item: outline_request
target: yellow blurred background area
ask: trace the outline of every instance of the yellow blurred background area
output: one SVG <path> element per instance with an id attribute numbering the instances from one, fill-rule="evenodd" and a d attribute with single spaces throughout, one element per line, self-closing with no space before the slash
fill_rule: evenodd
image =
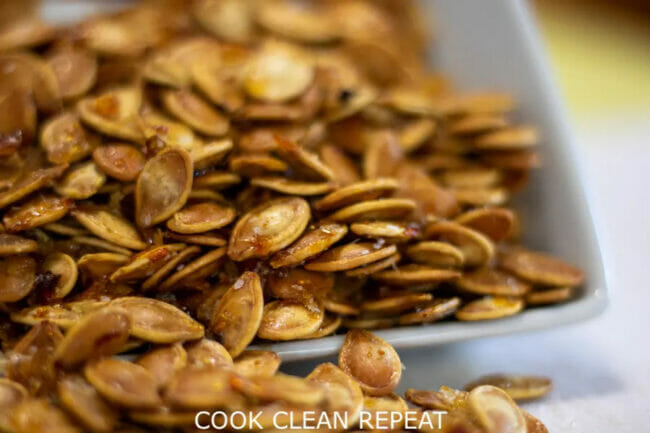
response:
<path id="1" fill-rule="evenodd" d="M 626 2 L 564 1 L 556 0 L 537 0 L 534 5 L 556 77 L 573 118 L 579 121 L 595 117 L 628 113 L 650 113 L 650 9 L 650 1 L 646 0 L 631 5 Z"/>

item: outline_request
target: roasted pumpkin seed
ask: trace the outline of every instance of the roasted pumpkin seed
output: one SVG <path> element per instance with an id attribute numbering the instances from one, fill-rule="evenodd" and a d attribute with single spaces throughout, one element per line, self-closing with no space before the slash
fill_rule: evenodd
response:
<path id="1" fill-rule="evenodd" d="M 210 323 L 210 329 L 217 335 L 232 357 L 237 357 L 255 337 L 262 319 L 264 302 L 261 283 L 258 275 L 252 272 L 245 272 L 226 292 L 218 304 Z"/>
<path id="2" fill-rule="evenodd" d="M 341 369 L 357 381 L 365 394 L 376 396 L 390 395 L 401 379 L 402 366 L 399 356 L 391 346 L 382 339 L 365 330 L 351 330 L 347 334 L 339 354 L 338 363 Z"/>
<path id="3" fill-rule="evenodd" d="M 501 318 L 513 315 L 519 312 L 524 306 L 524 301 L 518 298 L 496 297 L 486 297 L 470 302 L 461 307 L 455 314 L 457 319 L 467 321 L 495 319 Z"/>
<path id="4" fill-rule="evenodd" d="M 295 266 L 310 258 L 315 256 L 326 250 L 341 239 L 347 234 L 347 226 L 333 223 L 329 224 L 325 223 L 307 232 L 291 245 L 287 248 L 274 254 L 271 258 L 270 263 L 272 267 L 276 268 L 290 266 Z"/>
<path id="5" fill-rule="evenodd" d="M 552 381 L 548 378 L 540 376 L 517 375 L 495 374 L 491 374 L 479 378 L 466 385 L 465 388 L 468 392 L 480 386 L 489 385 L 494 386 L 504 390 L 514 401 L 538 399 L 545 396 L 552 390 Z"/>
<path id="6" fill-rule="evenodd" d="M 325 252 L 316 259 L 311 261 L 305 265 L 305 269 L 314 271 L 325 272 L 333 272 L 352 269 L 384 259 L 394 254 L 397 250 L 394 245 L 383 247 L 379 247 L 370 243 L 353 243 L 334 248 Z"/>
<path id="7" fill-rule="evenodd" d="M 171 148 L 163 151 L 147 161 L 137 179 L 135 194 L 136 220 L 139 226 L 150 227 L 167 219 L 184 206 L 189 195 L 192 185 L 193 164 L 190 155 L 184 150 L 177 148 Z"/>

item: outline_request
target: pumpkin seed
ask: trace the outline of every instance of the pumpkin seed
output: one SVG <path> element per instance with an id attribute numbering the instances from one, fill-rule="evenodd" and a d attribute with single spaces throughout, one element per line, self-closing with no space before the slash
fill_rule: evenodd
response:
<path id="1" fill-rule="evenodd" d="M 89 155 L 92 151 L 99 143 L 98 138 L 84 129 L 79 120 L 79 116 L 75 112 L 67 111 L 50 118 L 43 126 L 40 135 L 40 145 L 45 150 L 48 160 L 55 164 L 67 164 L 79 161 Z"/>
<path id="2" fill-rule="evenodd" d="M 101 396 L 117 406 L 137 409 L 156 408 L 161 404 L 161 399 L 158 393 L 155 378 L 144 367 L 127 361 L 111 358 L 107 358 L 86 364 L 83 371 L 86 379 L 92 384 Z"/>
<path id="3" fill-rule="evenodd" d="M 189 154 L 181 149 L 177 148 L 171 148 L 165 150 L 148 160 L 137 179 L 135 194 L 136 220 L 139 226 L 150 227 L 167 219 L 183 207 L 189 195 L 192 185 L 192 162 Z"/>
<path id="4" fill-rule="evenodd" d="M 58 385 L 58 392 L 61 403 L 68 412 L 69 412 L 89 430 L 95 432 L 111 432 L 117 422 L 118 415 L 115 410 L 108 405 L 100 396 L 94 387 L 87 382 L 83 377 L 75 375 L 70 375 L 63 379 Z"/>
<path id="5" fill-rule="evenodd" d="M 401 377 L 402 366 L 399 356 L 391 346 L 382 339 L 367 331 L 354 329 L 348 332 L 339 354 L 338 363 L 341 369 L 357 381 L 366 395 L 378 396 L 389 395 L 397 385 Z"/>
<path id="6" fill-rule="evenodd" d="M 92 54 L 83 49 L 70 46 L 65 46 L 57 49 L 48 55 L 47 61 L 56 77 L 61 97 L 65 99 L 71 99 L 83 95 L 94 86 L 97 75 L 97 60 Z"/>
<path id="7" fill-rule="evenodd" d="M 226 248 L 217 248 L 207 253 L 195 260 L 189 263 L 158 286 L 158 290 L 164 291 L 185 285 L 190 285 L 194 282 L 199 281 L 209 276 L 215 272 L 220 265 L 221 259 L 226 253 Z"/>
<path id="8" fill-rule="evenodd" d="M 464 263 L 464 256 L 461 250 L 448 243 L 435 241 L 423 241 L 408 247 L 407 254 L 410 258 L 419 263 L 436 267 L 461 267 Z"/>
<path id="9" fill-rule="evenodd" d="M 66 254 L 57 252 L 48 255 L 43 263 L 42 268 L 43 271 L 59 276 L 58 280 L 52 291 L 52 299 L 61 299 L 68 295 L 75 285 L 77 281 L 78 273 L 77 265 L 73 258 Z"/>
<path id="10" fill-rule="evenodd" d="M 250 377 L 258 375 L 267 376 L 272 376 L 277 372 L 281 362 L 280 358 L 275 352 L 263 350 L 244 350 L 234 361 L 233 367 L 235 372 L 244 377 Z"/>
<path id="11" fill-rule="evenodd" d="M 141 171 L 145 163 L 144 157 L 138 149 L 130 145 L 116 143 L 118 144 L 111 144 L 98 147 L 92 152 L 93 160 L 99 169 L 110 176 L 118 180 L 127 182 L 135 180 Z"/>
<path id="12" fill-rule="evenodd" d="M 372 275 L 372 277 L 389 284 L 397 286 L 409 286 L 427 284 L 435 284 L 456 279 L 461 276 L 460 272 L 448 269 L 440 269 L 422 265 L 408 264 L 393 270 L 385 270 Z"/>
<path id="13" fill-rule="evenodd" d="M 70 370 L 90 359 L 119 353 L 128 339 L 131 325 L 129 316 L 119 311 L 112 311 L 108 309 L 100 309 L 86 315 L 66 332 L 65 336 L 56 349 L 55 358 L 57 365 Z"/>
<path id="14" fill-rule="evenodd" d="M 233 378 L 233 372 L 220 368 L 186 368 L 176 373 L 169 384 L 166 388 L 164 394 L 164 400 L 172 406 L 178 408 L 203 410 L 209 408 L 227 407 L 238 396 L 230 385 Z"/>
<path id="15" fill-rule="evenodd" d="M 426 305 L 417 308 L 414 312 L 401 315 L 399 319 L 399 325 L 410 325 L 422 323 L 429 323 L 437 321 L 452 315 L 459 307 L 461 303 L 459 297 L 455 297 L 449 298 L 436 299 Z"/>
<path id="16" fill-rule="evenodd" d="M 97 96 L 82 99 L 77 105 L 77 112 L 83 122 L 100 133 L 117 138 L 140 143 L 143 137 L 135 118 L 141 102 L 141 97 L 139 89 L 124 87 L 105 92 Z"/>
<path id="17" fill-rule="evenodd" d="M 252 272 L 245 272 L 225 293 L 219 303 L 211 319 L 210 328 L 219 338 L 221 342 L 235 359 L 250 343 L 256 335 L 262 319 L 264 302 L 261 284 L 259 276 Z"/>
<path id="18" fill-rule="evenodd" d="M 222 136 L 228 131 L 229 127 L 228 119 L 215 110 L 198 96 L 186 90 L 167 90 L 163 92 L 161 99 L 167 111 L 180 120 L 187 124 L 199 133 L 211 136 Z"/>
<path id="19" fill-rule="evenodd" d="M 36 281 L 36 261 L 32 258 L 28 256 L 11 256 L 0 259 L 0 302 L 16 302 L 27 296 L 34 288 Z"/>
<path id="20" fill-rule="evenodd" d="M 316 303 L 312 302 L 306 305 L 301 303 L 288 300 L 279 300 L 268 303 L 264 306 L 263 314 L 259 328 L 257 332 L 257 336 L 264 339 L 276 341 L 291 340 L 309 335 L 317 331 L 321 325 L 324 319 L 324 309 Z"/>
<path id="21" fill-rule="evenodd" d="M 17 232 L 26 230 L 45 225 L 61 219 L 65 216 L 73 204 L 72 200 L 51 194 L 41 194 L 24 203 L 18 208 L 13 208 L 5 213 L 2 221 L 6 230 L 12 232 Z"/>
<path id="22" fill-rule="evenodd" d="M 168 303 L 154 299 L 141 297 L 123 297 L 110 301 L 109 306 L 127 315 L 131 322 L 130 336 L 147 341 L 162 344 L 167 344 L 176 342 L 201 338 L 205 332 L 202 326 L 181 310 Z"/>
<path id="23" fill-rule="evenodd" d="M 243 80 L 243 85 L 246 92 L 251 97 L 272 102 L 282 102 L 292 99 L 301 95 L 311 83 L 314 77 L 314 70 L 312 65 L 302 56 L 297 51 L 279 43 L 277 44 L 268 44 L 256 55 L 250 59 L 245 68 Z"/>
<path id="24" fill-rule="evenodd" d="M 515 298 L 499 297 L 494 297 L 488 296 L 468 303 L 461 307 L 456 313 L 456 318 L 460 320 L 471 321 L 496 319 L 513 315 L 518 313 L 524 306 L 523 300 Z"/>
<path id="25" fill-rule="evenodd" d="M 578 269 L 560 260 L 543 253 L 526 250 L 522 248 L 517 248 L 500 251 L 499 256 L 499 266 L 509 272 L 510 272 L 523 279 L 533 283 L 552 286 L 568 286 L 572 287 L 580 285 L 584 280 L 584 274 Z"/>
<path id="26" fill-rule="evenodd" d="M 232 232 L 228 248 L 228 256 L 235 261 L 240 261 L 257 257 L 265 257 L 288 246 L 300 236 L 306 227 L 311 215 L 308 203 L 304 199 L 294 197 L 277 199 L 261 205 L 250 211 L 239 219 Z"/>
<path id="27" fill-rule="evenodd" d="M 478 387 L 488 385 L 496 387 L 506 392 L 514 401 L 538 399 L 545 396 L 552 390 L 552 381 L 548 378 L 540 376 L 516 375 L 493 374 L 480 377 L 465 386 L 466 391 L 471 391 Z"/>
<path id="28" fill-rule="evenodd" d="M 149 351 L 137 359 L 136 363 L 150 372 L 154 378 L 158 388 L 161 389 L 167 385 L 176 372 L 184 368 L 187 364 L 187 354 L 182 345 L 178 343 L 166 346 L 161 346 Z"/>
<path id="29" fill-rule="evenodd" d="M 328 218 L 334 221 L 344 221 L 375 220 L 399 218 L 405 217 L 415 209 L 416 205 L 411 199 L 403 199 L 393 198 L 391 199 L 385 199 L 371 200 L 347 206 L 330 215 Z"/>
<path id="30" fill-rule="evenodd" d="M 212 367 L 231 368 L 233 365 L 233 361 L 230 355 L 224 346 L 213 340 L 205 339 L 205 338 L 198 341 L 187 344 L 187 363 L 189 367 L 196 368 L 205 368 Z"/>
<path id="31" fill-rule="evenodd" d="M 95 206 L 83 206 L 74 210 L 72 214 L 78 222 L 92 233 L 105 240 L 123 247 L 140 250 L 146 248 L 146 243 L 143 242 L 139 234 L 129 221 L 119 216 L 112 214 L 108 210 Z"/>
<path id="32" fill-rule="evenodd" d="M 336 190 L 314 204 L 314 207 L 319 210 L 328 210 L 340 208 L 356 202 L 371 200 L 376 199 L 392 192 L 398 188 L 399 184 L 397 180 L 390 178 L 379 178 L 351 184 Z"/>
<path id="33" fill-rule="evenodd" d="M 469 404 L 473 412 L 483 427 L 487 432 L 508 431 L 522 433 L 527 433 L 526 421 L 522 413 L 512 399 L 502 390 L 496 387 L 488 385 L 482 385 L 470 391 L 468 399 Z"/>
<path id="34" fill-rule="evenodd" d="M 59 182 L 54 189 L 61 195 L 73 199 L 79 200 L 88 198 L 97 193 L 106 181 L 106 176 L 92 160 L 72 167 Z"/>
<path id="35" fill-rule="evenodd" d="M 275 268 L 290 266 L 295 266 L 310 258 L 315 256 L 326 250 L 341 239 L 347 234 L 347 226 L 333 223 L 324 223 L 307 232 L 287 248 L 274 254 L 269 263 Z"/>
<path id="36" fill-rule="evenodd" d="M 216 203 L 206 202 L 191 205 L 175 213 L 167 222 L 167 226 L 169 229 L 179 233 L 186 234 L 201 233 L 223 227 L 231 223 L 235 217 L 235 212 L 232 208 L 221 206 Z"/>
<path id="37" fill-rule="evenodd" d="M 352 243 L 331 249 L 322 254 L 316 259 L 311 261 L 305 265 L 305 269 L 322 272 L 332 272 L 352 269 L 378 261 L 394 254 L 397 250 L 394 245 L 383 247 L 377 247 L 373 244 L 369 243 Z"/>
<path id="38" fill-rule="evenodd" d="M 559 288 L 554 288 L 542 290 L 537 290 L 527 293 L 526 300 L 527 305 L 541 305 L 559 303 L 567 301 L 575 294 L 571 287 L 561 287 Z"/>

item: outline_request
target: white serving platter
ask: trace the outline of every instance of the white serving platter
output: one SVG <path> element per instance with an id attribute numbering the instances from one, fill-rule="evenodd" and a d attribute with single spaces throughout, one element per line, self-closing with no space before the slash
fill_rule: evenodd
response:
<path id="1" fill-rule="evenodd" d="M 375 332 L 398 349 L 434 345 L 502 334 L 535 330 L 582 321 L 603 311 L 607 303 L 606 274 L 601 257 L 595 220 L 590 209 L 589 195 L 584 181 L 582 163 L 567 122 L 567 116 L 559 98 L 532 14 L 524 0 L 422 0 L 422 5 L 434 25 L 434 44 L 431 48 L 431 65 L 452 79 L 455 86 L 461 90 L 498 89 L 512 93 L 519 103 L 519 120 L 538 125 L 543 136 L 542 152 L 544 166 L 532 176 L 528 187 L 515 203 L 522 215 L 525 243 L 532 248 L 551 252 L 581 267 L 586 273 L 587 281 L 577 299 L 563 305 L 527 310 L 513 317 L 486 322 L 445 322 L 422 326 L 394 328 Z M 70 22 L 96 12 L 128 5 L 129 1 L 121 0 L 113 2 L 45 0 L 43 8 L 44 17 L 54 22 Z M 272 344 L 258 347 L 277 351 L 285 361 L 306 359 L 336 354 L 344 338 L 339 335 L 316 340 Z"/>

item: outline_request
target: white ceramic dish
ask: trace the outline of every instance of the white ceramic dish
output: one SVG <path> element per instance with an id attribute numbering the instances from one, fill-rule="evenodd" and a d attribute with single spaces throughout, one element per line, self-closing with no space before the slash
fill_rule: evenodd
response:
<path id="1" fill-rule="evenodd" d="M 376 332 L 397 348 L 427 346 L 476 338 L 539 329 L 581 321 L 598 314 L 606 307 L 606 280 L 594 220 L 589 207 L 588 195 L 583 182 L 581 162 L 567 124 L 567 118 L 550 74 L 548 64 L 530 12 L 524 0 L 423 0 L 422 4 L 435 25 L 435 43 L 431 51 L 433 65 L 453 79 L 458 89 L 501 89 L 511 92 L 520 103 L 519 115 L 522 120 L 538 125 L 542 131 L 544 167 L 533 176 L 527 189 L 517 204 L 524 221 L 526 244 L 537 249 L 549 251 L 578 265 L 586 272 L 587 282 L 578 299 L 564 305 L 528 310 L 516 316 L 499 320 L 473 323 L 463 322 L 447 322 L 424 326 L 396 328 Z M 342 343 L 343 336 L 334 336 L 317 340 L 292 342 L 263 346 L 279 353 L 284 360 L 299 360 L 335 354 Z M 44 14 L 50 20 L 60 22 L 71 21 L 93 12 L 127 5 L 128 0 L 111 3 L 92 1 L 63 2 L 51 0 L 44 3 Z"/>

